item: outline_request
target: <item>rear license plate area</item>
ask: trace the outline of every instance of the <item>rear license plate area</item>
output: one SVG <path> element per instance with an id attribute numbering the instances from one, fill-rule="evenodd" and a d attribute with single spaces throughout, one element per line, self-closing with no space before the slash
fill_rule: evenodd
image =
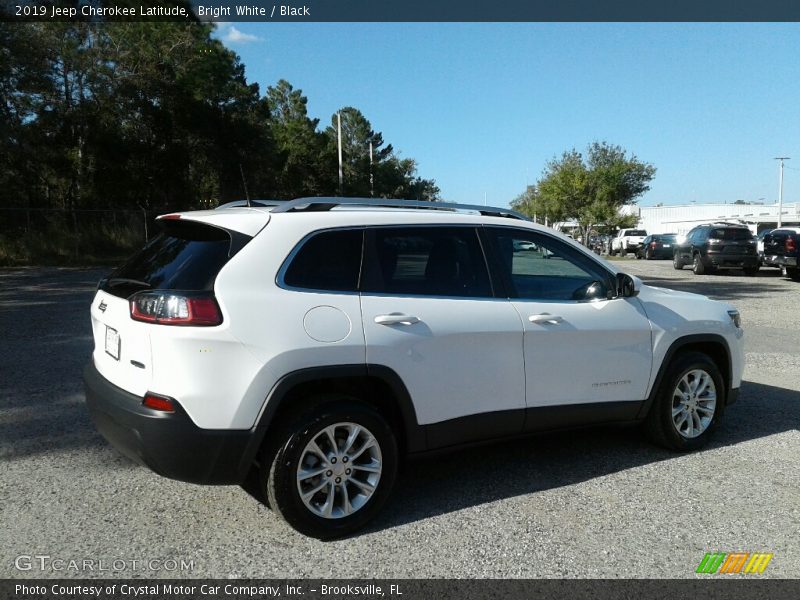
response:
<path id="1" fill-rule="evenodd" d="M 106 325 L 105 340 L 105 352 L 116 360 L 120 360 L 120 354 L 121 340 L 118 331 Z"/>

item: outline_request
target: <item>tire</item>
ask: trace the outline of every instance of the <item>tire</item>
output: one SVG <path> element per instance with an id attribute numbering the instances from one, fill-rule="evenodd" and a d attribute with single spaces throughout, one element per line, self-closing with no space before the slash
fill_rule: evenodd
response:
<path id="1" fill-rule="evenodd" d="M 787 276 L 793 280 L 796 281 L 800 281 L 800 269 L 796 268 L 786 268 L 785 271 L 786 271 L 785 276 Z"/>
<path id="2" fill-rule="evenodd" d="M 652 260 L 653 258 L 652 252 L 650 250 L 646 250 L 644 254 L 645 261 L 646 260 Z"/>
<path id="3" fill-rule="evenodd" d="M 672 263 L 675 270 L 683 270 L 684 265 L 680 258 L 678 253 L 677 252 L 673 254 L 673 259 Z"/>
<path id="4" fill-rule="evenodd" d="M 610 256 L 614 256 L 615 253 L 612 247 L 609 247 L 608 254 Z"/>
<path id="5" fill-rule="evenodd" d="M 390 495 L 395 481 L 398 463 L 397 443 L 393 430 L 383 417 L 370 407 L 354 399 L 342 396 L 321 399 L 316 406 L 287 423 L 276 437 L 277 450 L 264 449 L 260 477 L 270 507 L 298 532 L 316 538 L 326 540 L 346 536 L 365 526 L 380 510 Z M 303 479 L 298 476 L 301 468 L 313 474 Z M 317 492 L 304 499 L 300 490 L 311 492 L 316 488 Z M 351 443 L 353 450 L 347 450 L 350 435 L 355 435 Z M 332 433 L 337 445 L 335 449 L 328 432 Z M 313 445 L 327 455 L 322 458 Z M 357 467 L 350 469 L 348 463 Z"/>
<path id="6" fill-rule="evenodd" d="M 700 448 L 707 443 L 723 413 L 726 387 L 719 369 L 708 355 L 698 352 L 688 352 L 674 358 L 660 383 L 644 425 L 645 431 L 650 439 L 657 444 L 676 451 L 690 451 Z M 692 385 L 696 385 L 703 390 L 693 398 Z M 673 410 L 682 410 L 673 417 Z M 693 424 L 690 431 L 689 420 Z"/>
<path id="7" fill-rule="evenodd" d="M 620 251 L 620 256 L 622 257 L 626 257 L 627 255 L 627 249 L 626 247 L 622 247 Z"/>
<path id="8" fill-rule="evenodd" d="M 692 270 L 695 275 L 703 275 L 707 273 L 707 270 L 699 254 L 695 252 L 693 259 L 693 266 Z"/>

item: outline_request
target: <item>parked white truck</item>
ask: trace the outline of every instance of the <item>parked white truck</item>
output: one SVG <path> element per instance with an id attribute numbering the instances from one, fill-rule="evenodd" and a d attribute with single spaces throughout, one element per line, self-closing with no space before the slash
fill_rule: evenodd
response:
<path id="1" fill-rule="evenodd" d="M 619 253 L 623 257 L 629 252 L 635 252 L 642 245 L 644 238 L 648 235 L 646 230 L 640 229 L 621 229 L 611 241 L 609 252 L 612 256 Z"/>

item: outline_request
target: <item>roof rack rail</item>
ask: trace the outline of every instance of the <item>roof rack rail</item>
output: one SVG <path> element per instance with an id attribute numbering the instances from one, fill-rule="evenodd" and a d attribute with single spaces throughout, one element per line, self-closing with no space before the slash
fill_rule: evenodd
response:
<path id="1" fill-rule="evenodd" d="M 268 199 L 254 199 L 252 200 L 240 199 L 217 206 L 215 209 L 233 208 L 242 207 L 269 207 L 278 206 L 285 203 L 285 201 Z"/>
<path id="2" fill-rule="evenodd" d="M 328 211 L 339 206 L 361 206 L 383 208 L 395 208 L 452 211 L 469 211 L 476 212 L 484 216 L 504 217 L 530 221 L 528 217 L 514 210 L 488 206 L 412 200 L 336 197 L 307 197 L 293 200 L 282 204 L 271 211 L 271 213 Z"/>

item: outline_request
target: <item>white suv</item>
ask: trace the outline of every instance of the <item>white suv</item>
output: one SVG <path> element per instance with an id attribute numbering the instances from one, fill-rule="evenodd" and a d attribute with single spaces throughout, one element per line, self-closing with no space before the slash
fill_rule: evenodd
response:
<path id="1" fill-rule="evenodd" d="M 100 283 L 90 311 L 96 349 L 84 375 L 88 406 L 99 432 L 124 453 L 162 475 L 194 483 L 237 484 L 254 470 L 271 507 L 299 532 L 324 539 L 345 535 L 369 522 L 390 495 L 401 458 L 488 440 L 597 423 L 641 423 L 657 443 L 681 451 L 703 445 L 726 407 L 737 399 L 743 368 L 742 333 L 736 309 L 698 295 L 645 286 L 576 243 L 509 210 L 423 202 L 312 198 L 271 205 L 162 215 L 162 234 Z"/>

